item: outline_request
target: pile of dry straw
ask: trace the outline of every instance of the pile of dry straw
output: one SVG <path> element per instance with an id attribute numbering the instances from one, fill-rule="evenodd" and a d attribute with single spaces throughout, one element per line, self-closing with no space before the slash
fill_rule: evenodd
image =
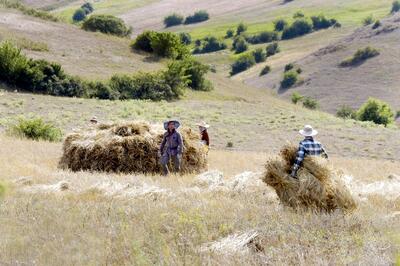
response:
<path id="1" fill-rule="evenodd" d="M 87 132 L 70 134 L 65 140 L 63 147 L 63 155 L 59 164 L 61 168 L 76 171 L 86 170 L 93 171 L 99 171 L 123 173 L 147 173 L 154 174 L 161 173 L 158 151 L 163 135 L 163 129 L 144 122 L 134 122 L 122 124 L 103 124 L 92 130 Z M 207 164 L 206 154 L 199 141 L 199 136 L 188 129 L 183 128 L 180 132 L 183 138 L 185 147 L 182 162 L 182 172 L 187 173 L 195 173 L 205 169 Z"/>
<path id="2" fill-rule="evenodd" d="M 284 205 L 292 207 L 296 209 L 308 209 L 320 211 L 331 212 L 338 209 L 348 212 L 356 209 L 356 204 L 349 190 L 341 181 L 340 174 L 333 171 L 328 165 L 327 160 L 316 157 L 306 157 L 301 168 L 299 169 L 298 174 L 299 181 L 290 177 L 291 168 L 295 162 L 297 149 L 296 146 L 288 144 L 284 146 L 280 153 L 280 158 L 276 158 L 268 161 L 266 167 L 266 172 L 262 180 L 273 188 L 274 188 L 280 200 Z"/>

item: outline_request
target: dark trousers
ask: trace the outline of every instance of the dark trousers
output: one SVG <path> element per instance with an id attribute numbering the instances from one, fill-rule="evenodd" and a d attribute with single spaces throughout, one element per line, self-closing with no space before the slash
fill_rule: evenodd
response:
<path id="1" fill-rule="evenodd" d="M 168 166 L 170 161 L 172 160 L 174 167 L 175 172 L 180 172 L 181 166 L 181 156 L 179 155 L 171 155 L 167 153 L 165 153 L 161 158 L 161 162 L 163 174 L 164 175 L 166 176 L 169 175 L 170 171 Z"/>

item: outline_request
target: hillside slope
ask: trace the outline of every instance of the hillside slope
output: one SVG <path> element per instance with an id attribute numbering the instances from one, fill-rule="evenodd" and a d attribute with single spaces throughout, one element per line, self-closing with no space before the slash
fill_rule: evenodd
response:
<path id="1" fill-rule="evenodd" d="M 389 102 L 396 110 L 400 108 L 400 91 L 398 87 L 400 80 L 400 14 L 382 20 L 382 26 L 373 30 L 371 25 L 362 27 L 345 37 L 295 62 L 304 71 L 301 75 L 305 82 L 297 87 L 283 91 L 279 89 L 279 82 L 282 77 L 283 68 L 278 69 L 269 75 L 262 77 L 247 77 L 246 82 L 254 86 L 262 88 L 275 88 L 282 97 L 289 98 L 293 91 L 297 91 L 302 94 L 313 97 L 319 100 L 322 109 L 334 113 L 342 104 L 357 108 L 370 97 L 375 97 Z M 359 49 L 369 46 L 376 48 L 380 51 L 380 55 L 353 67 L 339 67 L 340 62 L 351 56 Z"/>

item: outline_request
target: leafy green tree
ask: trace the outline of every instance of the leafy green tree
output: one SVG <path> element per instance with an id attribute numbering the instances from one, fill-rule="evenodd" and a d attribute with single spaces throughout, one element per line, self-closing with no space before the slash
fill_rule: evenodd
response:
<path id="1" fill-rule="evenodd" d="M 305 19 L 299 19 L 295 21 L 294 20 L 293 24 L 288 27 L 285 28 L 282 34 L 282 39 L 290 39 L 310 33 L 312 30 L 312 24 Z"/>
<path id="2" fill-rule="evenodd" d="M 233 75 L 242 72 L 246 70 L 252 66 L 256 64 L 254 57 L 252 54 L 244 54 L 246 55 L 241 55 L 231 66 L 231 70 L 230 74 Z"/>
<path id="3" fill-rule="evenodd" d="M 360 108 L 357 113 L 357 118 L 362 121 L 371 121 L 377 124 L 382 124 L 386 126 L 394 121 L 394 114 L 389 104 L 383 101 L 373 98 L 369 98 L 367 102 L 362 106 Z"/>
<path id="4" fill-rule="evenodd" d="M 241 36 L 237 36 L 234 40 L 232 46 L 233 46 L 233 50 L 238 54 L 243 52 L 247 50 L 248 50 L 248 44 L 245 39 L 245 38 Z"/>
<path id="5" fill-rule="evenodd" d="M 298 73 L 296 71 L 292 71 L 292 70 L 284 73 L 284 76 L 282 81 L 281 82 L 281 87 L 282 89 L 286 89 L 291 87 L 296 84 L 296 83 L 298 80 Z"/>
<path id="6" fill-rule="evenodd" d="M 275 54 L 280 52 L 279 44 L 276 42 L 269 44 L 266 48 L 266 53 L 267 57 L 275 55 Z"/>
<path id="7" fill-rule="evenodd" d="M 80 9 L 77 9 L 73 15 L 73 21 L 78 22 L 83 21 L 86 17 L 87 13 L 86 12 L 83 8 L 78 8 Z"/>
<path id="8" fill-rule="evenodd" d="M 242 21 L 237 27 L 236 31 L 236 35 L 239 35 L 244 32 L 247 31 L 247 25 L 245 25 Z"/>
<path id="9" fill-rule="evenodd" d="M 282 19 L 277 19 L 279 20 L 274 21 L 274 27 L 275 31 L 276 31 L 280 32 L 284 30 L 284 29 L 288 24 L 286 20 Z"/>
<path id="10" fill-rule="evenodd" d="M 267 58 L 266 53 L 263 48 L 257 48 L 257 49 L 253 51 L 253 56 L 256 62 L 257 63 L 264 62 L 266 59 Z"/>
<path id="11" fill-rule="evenodd" d="M 304 96 L 297 92 L 293 92 L 291 96 L 291 100 L 293 104 L 296 104 L 302 100 L 303 100 Z"/>

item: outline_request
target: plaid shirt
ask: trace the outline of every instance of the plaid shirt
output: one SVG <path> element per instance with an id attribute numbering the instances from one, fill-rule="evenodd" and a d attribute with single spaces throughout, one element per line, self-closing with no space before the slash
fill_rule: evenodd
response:
<path id="1" fill-rule="evenodd" d="M 300 142 L 295 163 L 293 167 L 293 171 L 297 172 L 297 171 L 300 167 L 306 155 L 307 156 L 321 156 L 325 158 L 329 158 L 325 150 L 320 142 L 316 141 L 311 137 L 307 137 L 302 141 Z"/>

